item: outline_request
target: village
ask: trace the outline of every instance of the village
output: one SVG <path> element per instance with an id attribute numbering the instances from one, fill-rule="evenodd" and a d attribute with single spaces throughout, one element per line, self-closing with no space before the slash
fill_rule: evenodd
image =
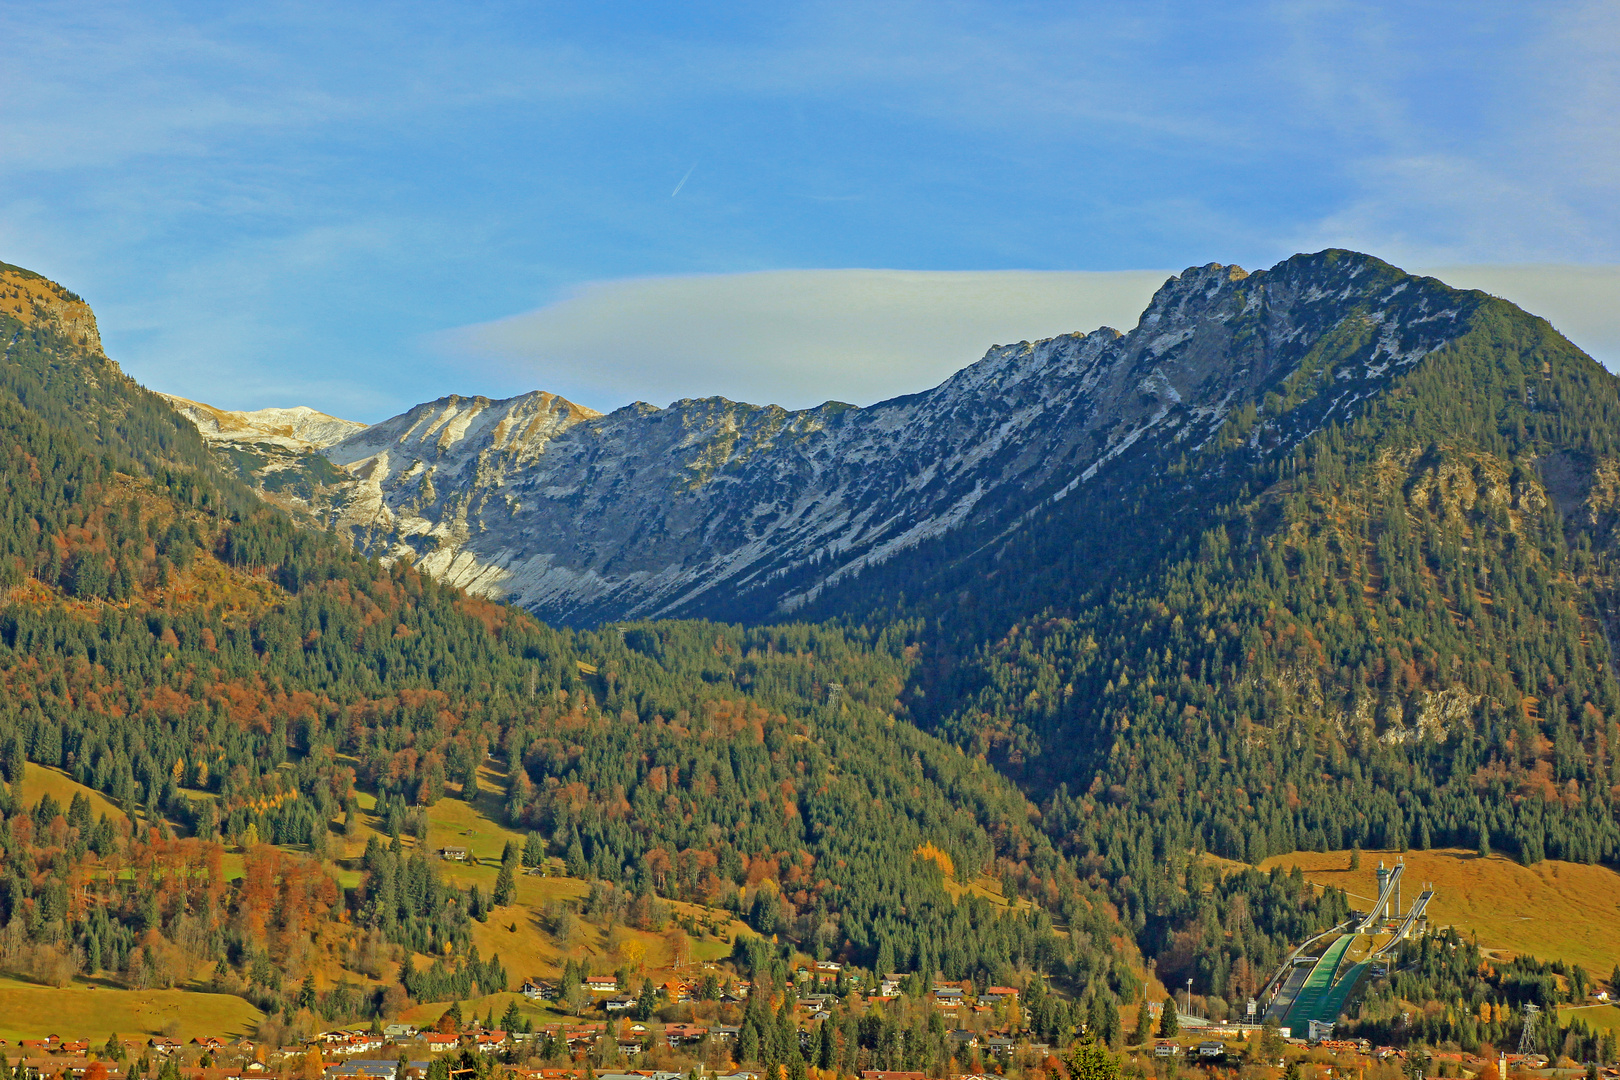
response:
<path id="1" fill-rule="evenodd" d="M 455 1080 L 499 1077 L 505 1080 L 761 1080 L 788 1066 L 772 1066 L 763 1073 L 739 1067 L 740 1013 L 752 988 L 747 980 L 727 977 L 717 996 L 714 972 L 705 979 L 673 979 L 628 995 L 615 975 L 586 975 L 587 1009 L 601 1016 L 535 1024 L 512 999 L 498 1023 L 491 1009 L 482 1020 L 453 1003 L 432 1025 L 374 1021 L 370 1026 L 325 1030 L 295 1045 L 275 1045 L 242 1035 L 111 1037 L 101 1043 L 64 1034 L 0 1044 L 0 1076 L 10 1080 Z M 1183 1014 L 1166 1038 L 1159 1002 L 1143 1003 L 1160 1035 L 1123 1049 L 1125 1077 L 1279 1080 L 1417 1080 L 1428 1076 L 1480 1080 L 1524 1080 L 1561 1075 L 1620 1080 L 1620 1068 L 1586 1068 L 1528 1053 L 1469 1054 L 1457 1051 L 1411 1052 L 1352 1039 L 1295 1038 L 1289 1030 L 1252 1022 L 1218 1022 Z M 861 1069 L 860 1080 L 1073 1080 L 1061 1050 L 1035 1039 L 1021 1021 L 1019 988 L 931 980 L 927 993 L 918 995 L 918 975 L 886 973 L 863 995 L 860 975 L 828 961 L 796 972 L 802 992 L 790 998 L 801 1050 L 811 1067 L 782 1073 L 814 1080 L 836 1080 L 838 1070 L 814 1068 L 817 1040 L 833 1030 L 833 1008 L 841 1004 L 880 1012 L 917 999 L 947 1023 L 953 1068 L 937 1079 L 918 1071 Z M 530 1003 L 556 1003 L 563 989 L 550 979 L 528 978 L 519 991 Z M 648 1011 L 647 989 L 651 988 L 657 1009 Z M 707 989 L 715 1000 L 695 1001 Z"/>

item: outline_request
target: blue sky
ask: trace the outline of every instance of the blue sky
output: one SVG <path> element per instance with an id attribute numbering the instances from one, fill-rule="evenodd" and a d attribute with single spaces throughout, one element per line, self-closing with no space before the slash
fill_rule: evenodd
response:
<path id="1" fill-rule="evenodd" d="M 602 409 L 639 397 L 723 391 L 749 371 L 748 392 L 795 403 L 917 389 L 999 340 L 1130 321 L 1137 279 L 1071 275 L 1073 309 L 1046 287 L 1024 302 L 970 274 L 932 300 L 907 285 L 890 306 L 896 333 L 866 352 L 802 317 L 780 327 L 806 344 L 793 358 L 761 347 L 777 316 L 737 300 L 755 272 L 873 268 L 912 271 L 1167 271 L 1216 260 L 1261 268 L 1300 250 L 1349 245 L 1413 267 L 1534 266 L 1554 319 L 1607 362 L 1620 361 L 1620 213 L 1620 9 L 1611 3 L 661 4 L 37 4 L 14 0 L 0 7 L 0 257 L 61 279 L 97 307 L 109 353 L 150 386 L 235 408 L 302 403 L 370 421 L 447 392 L 500 394 L 550 388 Z M 541 332 L 524 347 L 492 347 L 487 325 L 538 309 L 541 329 L 569 315 L 569 355 Z M 800 297 L 837 327 L 850 297 L 868 294 L 872 278 L 815 276 Z M 704 316 L 663 333 L 650 296 L 668 298 L 668 276 L 691 281 Z M 981 306 L 931 339 L 943 304 Z"/>

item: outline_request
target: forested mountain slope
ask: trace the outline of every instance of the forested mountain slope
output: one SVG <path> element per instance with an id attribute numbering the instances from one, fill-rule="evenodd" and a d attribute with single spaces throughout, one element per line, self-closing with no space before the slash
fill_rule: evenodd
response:
<path id="1" fill-rule="evenodd" d="M 532 565 L 548 585 L 517 598 L 570 618 L 617 617 L 635 610 L 700 610 L 767 622 L 782 604 L 866 638 L 904 628 L 902 715 L 996 764 L 1042 803 L 1041 828 L 1120 906 L 1144 950 L 1211 993 L 1245 993 L 1274 946 L 1210 924 L 1197 851 L 1254 861 L 1281 851 L 1451 843 L 1612 864 L 1620 857 L 1620 710 L 1610 651 L 1620 470 L 1617 381 L 1543 321 L 1500 299 L 1412 276 L 1366 255 L 1329 250 L 1254 273 L 1211 265 L 1167 282 L 1135 330 L 1001 348 L 934 391 L 861 410 L 833 406 L 794 414 L 709 401 L 590 417 L 553 398 L 494 403 L 448 399 L 366 433 L 350 448 L 374 483 L 374 509 L 410 502 L 412 549 L 494 587 L 490 567 Z M 402 540 L 385 514 L 364 543 L 398 552 Z M 602 546 L 580 555 L 526 553 L 530 541 Z"/>
<path id="2" fill-rule="evenodd" d="M 859 626 L 920 617 L 923 664 L 901 702 L 918 721 L 988 756 L 1051 804 L 1048 828 L 1123 876 L 1194 840 L 1239 859 L 1297 847 L 1439 840 L 1612 861 L 1620 850 L 1614 815 L 1616 694 L 1607 643 L 1617 494 L 1616 381 L 1544 322 L 1504 301 L 1409 275 L 1368 256 L 1329 250 L 1252 274 L 1212 265 L 1168 281 L 1135 329 L 1001 348 L 931 392 L 859 410 L 835 406 L 793 414 L 714 401 L 627 409 L 599 419 L 548 405 L 558 421 L 511 423 L 502 404 L 448 400 L 363 434 L 339 455 L 374 454 L 410 486 L 427 558 L 494 589 L 519 562 L 539 575 L 514 598 L 569 619 L 651 610 L 697 610 L 766 621 L 782 609 Z M 519 428 L 545 434 L 490 473 Z M 435 506 L 455 508 L 456 527 L 427 526 Z M 376 497 L 385 503 L 405 490 L 382 482 Z M 391 456 L 414 439 L 408 467 Z"/>
<path id="3" fill-rule="evenodd" d="M 52 428 L 75 436 L 87 453 L 99 455 L 105 467 L 139 471 L 172 486 L 175 497 L 189 504 L 221 493 L 232 498 L 231 509 L 251 508 L 256 502 L 243 487 L 218 482 L 220 474 L 194 425 L 177 414 L 160 396 L 140 387 L 102 353 L 98 327 L 91 309 L 77 295 L 31 271 L 0 262 L 0 383 L 9 399 Z M 209 477 L 210 484 L 200 484 L 196 477 Z"/>
<path id="4" fill-rule="evenodd" d="M 892 717 L 896 699 L 915 664 L 906 626 L 871 633 L 799 625 L 752 631 L 701 623 L 643 625 L 593 634 L 549 629 L 521 611 L 478 600 L 401 565 L 385 568 L 259 504 L 241 482 L 216 466 L 194 430 L 162 401 L 125 378 L 86 335 L 58 317 L 23 321 L 0 309 L 0 333 L 10 344 L 0 376 L 0 558 L 0 776 L 0 965 L 49 977 L 104 970 L 131 986 L 182 983 L 223 955 L 210 980 L 292 1016 L 318 944 L 365 932 L 421 965 L 355 975 L 352 988 L 321 986 L 324 1015 L 375 1015 L 396 982 L 417 997 L 509 988 L 503 966 L 470 950 L 469 920 L 487 916 L 493 898 L 447 887 L 419 847 L 396 842 L 366 854 L 358 889 L 339 889 L 330 858 L 363 788 L 397 837 L 413 808 L 476 790 L 476 770 L 494 754 L 510 778 L 506 814 L 576 872 L 637 897 L 633 918 L 656 919 L 658 895 L 731 907 L 764 933 L 790 935 L 813 953 L 998 980 L 1025 966 L 1108 998 L 1135 992 L 1140 966 L 1109 906 L 1056 851 L 1018 790 L 984 763 Z M 63 807 L 26 790 L 24 760 L 57 767 L 113 799 L 122 812 L 96 819 L 88 804 Z M 955 885 L 987 874 L 1034 901 L 1015 910 L 952 896 Z M 29 288 L 68 305 L 66 290 L 29 275 Z M 230 884 L 224 861 L 240 857 L 245 877 Z"/>
<path id="5" fill-rule="evenodd" d="M 1203 443 L 1139 442 L 1106 476 L 999 536 L 946 540 L 869 575 L 821 609 L 858 621 L 922 617 L 923 664 L 904 698 L 914 719 L 989 757 L 1045 800 L 1047 829 L 1066 849 L 1107 876 L 1150 952 L 1164 940 L 1154 926 L 1175 883 L 1176 853 L 1198 847 L 1248 861 L 1299 848 L 1449 844 L 1503 848 L 1532 863 L 1546 856 L 1613 863 L 1620 857 L 1620 704 L 1612 658 L 1620 420 L 1618 381 L 1544 322 L 1501 300 L 1413 279 L 1367 257 L 1329 254 L 1282 267 L 1315 263 L 1354 287 L 1334 290 L 1314 339 L 1268 329 L 1264 275 L 1233 282 L 1226 333 L 1270 372 Z M 1383 299 L 1394 296 L 1446 322 L 1446 343 L 1424 352 L 1386 346 Z"/>

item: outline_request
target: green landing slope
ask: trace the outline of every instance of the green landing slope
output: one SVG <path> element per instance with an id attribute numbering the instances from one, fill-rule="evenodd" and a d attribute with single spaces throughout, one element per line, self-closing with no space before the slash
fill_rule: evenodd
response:
<path id="1" fill-rule="evenodd" d="M 1345 954 L 1354 940 L 1354 935 L 1346 934 L 1337 939 L 1323 954 L 1314 966 L 1286 1015 L 1286 1025 L 1298 1032 L 1304 1030 L 1310 1019 L 1323 1019 L 1322 1012 L 1336 995 L 1333 979 Z"/>

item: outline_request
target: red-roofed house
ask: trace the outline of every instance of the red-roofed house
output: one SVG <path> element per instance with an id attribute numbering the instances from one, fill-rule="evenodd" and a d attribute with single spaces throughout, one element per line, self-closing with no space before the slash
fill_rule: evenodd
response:
<path id="1" fill-rule="evenodd" d="M 685 1043 L 699 1041 L 709 1033 L 709 1029 L 705 1026 L 688 1023 L 670 1023 L 665 1026 L 665 1037 L 672 1047 Z"/>

